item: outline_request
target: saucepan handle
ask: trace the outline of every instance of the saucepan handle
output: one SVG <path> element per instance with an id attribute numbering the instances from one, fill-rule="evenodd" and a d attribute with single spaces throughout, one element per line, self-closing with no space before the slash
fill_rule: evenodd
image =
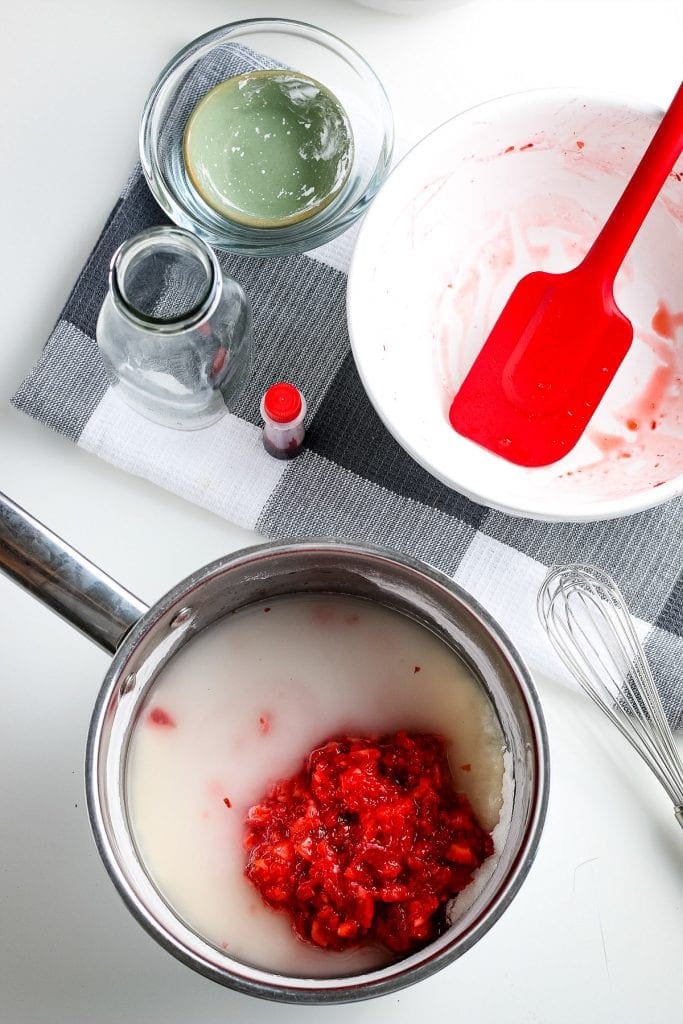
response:
<path id="1" fill-rule="evenodd" d="M 28 513 L 0 492 L 0 570 L 18 583 L 108 652 L 113 653 L 124 636 L 135 622 L 147 611 L 147 606 Z"/>

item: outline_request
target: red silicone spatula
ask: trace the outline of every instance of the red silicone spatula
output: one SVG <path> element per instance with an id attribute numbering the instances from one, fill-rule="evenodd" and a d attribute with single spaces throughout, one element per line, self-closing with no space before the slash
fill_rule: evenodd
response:
<path id="1" fill-rule="evenodd" d="M 683 148 L 683 89 L 681 85 L 621 198 L 583 261 L 573 270 L 558 275 L 537 271 L 523 278 L 515 288 L 452 403 L 449 420 L 456 431 L 511 462 L 525 466 L 541 466 L 555 462 L 569 452 L 578 441 L 627 352 L 633 337 L 632 324 L 616 305 L 613 294 L 614 279 L 636 235 Z"/>

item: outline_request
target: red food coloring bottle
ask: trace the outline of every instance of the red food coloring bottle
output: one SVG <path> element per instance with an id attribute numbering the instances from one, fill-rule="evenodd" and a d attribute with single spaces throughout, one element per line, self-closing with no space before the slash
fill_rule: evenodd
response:
<path id="1" fill-rule="evenodd" d="M 303 422 L 306 414 L 306 403 L 300 391 L 293 385 L 286 382 L 280 382 L 271 386 L 265 393 L 261 401 L 260 409 L 264 424 L 262 436 L 263 444 L 268 453 L 277 459 L 292 459 L 302 450 L 305 433 Z"/>

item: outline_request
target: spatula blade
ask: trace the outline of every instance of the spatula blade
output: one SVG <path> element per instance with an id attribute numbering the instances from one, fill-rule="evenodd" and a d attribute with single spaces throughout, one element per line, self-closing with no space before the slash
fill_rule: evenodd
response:
<path id="1" fill-rule="evenodd" d="M 533 273 L 522 279 L 517 285 L 451 405 L 449 417 L 454 430 L 515 464 L 534 467 L 552 464 L 571 451 L 580 438 L 631 345 L 633 334 L 631 323 L 616 306 L 611 291 L 600 290 L 581 267 L 564 274 Z"/>

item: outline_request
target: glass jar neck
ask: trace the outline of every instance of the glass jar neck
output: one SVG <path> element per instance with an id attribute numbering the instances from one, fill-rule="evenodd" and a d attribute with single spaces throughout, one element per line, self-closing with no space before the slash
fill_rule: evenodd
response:
<path id="1" fill-rule="evenodd" d="M 221 271 L 214 252 L 203 240 L 183 229 L 172 227 L 156 227 L 144 232 L 120 246 L 112 258 L 109 277 L 110 293 L 118 312 L 136 327 L 167 334 L 174 334 L 196 328 L 212 314 L 220 298 L 222 283 Z"/>

